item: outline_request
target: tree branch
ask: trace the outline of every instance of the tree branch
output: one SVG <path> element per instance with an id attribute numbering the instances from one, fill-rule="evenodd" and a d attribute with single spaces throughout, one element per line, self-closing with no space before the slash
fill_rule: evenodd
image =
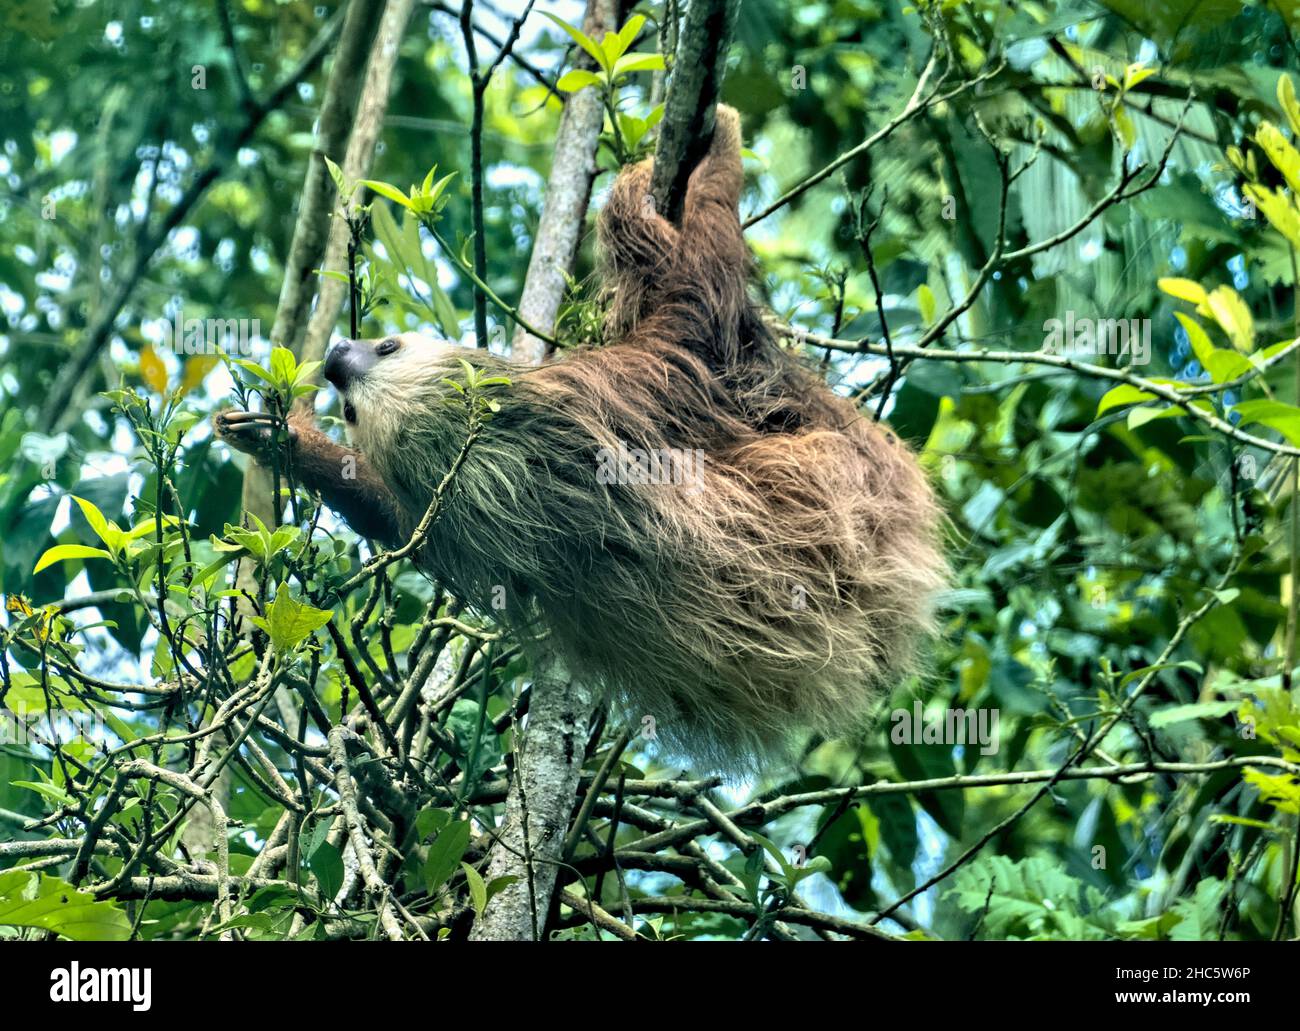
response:
<path id="1" fill-rule="evenodd" d="M 543 936 L 586 749 L 586 727 L 594 705 L 593 695 L 547 653 L 535 658 L 527 727 L 523 740 L 516 740 L 515 776 L 510 781 L 503 824 L 489 853 L 485 880 L 514 875 L 517 879 L 495 896 L 470 933 L 475 940 L 533 940 Z M 578 95 L 568 101 L 558 137 L 547 202 L 520 306 L 523 318 L 540 326 L 552 327 L 564 294 L 588 201 L 602 116 L 599 99 Z M 583 30 L 595 37 L 617 26 L 618 0 L 588 0 Z M 540 340 L 519 357 L 539 364 L 545 353 Z"/>
<path id="2" fill-rule="evenodd" d="M 351 182 L 367 177 L 389 102 L 393 73 L 399 57 L 400 45 L 410 19 L 415 0 L 388 0 L 370 58 L 356 111 L 355 119 L 341 167 L 345 178 Z M 301 362 L 316 361 L 322 359 L 339 316 L 347 286 L 335 278 L 323 277 L 320 281 L 316 305 L 310 316 L 306 336 L 298 356 Z M 349 239 L 349 230 L 344 219 L 333 219 L 321 269 L 339 269 L 344 265 Z"/>
<path id="3" fill-rule="evenodd" d="M 553 162 L 518 310 L 520 322 L 512 339 L 512 356 L 521 363 L 540 364 L 547 354 L 547 343 L 523 327 L 525 323 L 553 333 L 576 256 L 596 171 L 597 141 L 603 125 L 603 108 L 599 91 L 590 86 L 571 96 L 564 107 L 556 137 Z M 616 0 L 589 1 L 581 29 L 593 40 L 616 28 Z M 574 67 L 595 69 L 595 62 L 582 51 Z"/>
<path id="4" fill-rule="evenodd" d="M 681 27 L 656 148 L 651 189 L 657 211 L 674 223 L 680 222 L 689 175 L 710 145 L 714 132 L 716 108 L 725 71 L 726 57 L 736 24 L 741 0 L 691 0 Z"/>
<path id="5" fill-rule="evenodd" d="M 294 231 L 284 265 L 284 277 L 270 336 L 271 343 L 298 352 L 314 294 L 315 269 L 322 268 L 336 190 L 322 157 L 327 156 L 336 161 L 344 157 L 343 152 L 354 121 L 361 89 L 362 76 L 385 4 L 384 0 L 352 0 L 347 9 L 340 39 L 325 88 L 317 126 L 316 142 L 308 161 Z M 245 474 L 241 506 L 269 525 L 274 524 L 281 504 L 270 472 L 256 464 L 250 464 Z"/>
<path id="6" fill-rule="evenodd" d="M 1193 402 L 1208 394 L 1232 390 L 1255 378 L 1300 348 L 1300 337 L 1252 370 L 1230 381 L 1218 384 L 1189 384 L 1184 387 L 1173 387 L 1121 368 L 1112 368 L 1081 361 L 1076 358 L 1039 351 L 943 350 L 916 345 L 889 344 L 866 341 L 844 341 L 795 329 L 794 338 L 811 346 L 839 351 L 886 356 L 903 365 L 919 360 L 958 362 L 1024 363 L 1055 367 L 1061 370 L 1129 385 L 1182 409 L 1185 414 L 1224 436 L 1275 454 L 1300 457 L 1300 449 L 1288 444 L 1268 440 L 1247 432 Z"/>

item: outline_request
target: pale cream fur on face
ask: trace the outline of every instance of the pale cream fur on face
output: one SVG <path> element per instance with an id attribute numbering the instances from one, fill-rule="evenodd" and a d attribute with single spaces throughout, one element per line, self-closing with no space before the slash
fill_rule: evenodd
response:
<path id="1" fill-rule="evenodd" d="M 429 385 L 447 375 L 455 365 L 455 354 L 466 349 L 463 345 L 420 333 L 408 332 L 353 342 L 353 346 L 374 349 L 386 341 L 395 340 L 400 345 L 395 352 L 377 358 L 365 374 L 354 379 L 342 393 L 343 398 L 355 410 L 355 419 L 349 426 L 349 436 L 363 453 L 377 453 L 420 410 L 427 406 L 430 394 Z"/>

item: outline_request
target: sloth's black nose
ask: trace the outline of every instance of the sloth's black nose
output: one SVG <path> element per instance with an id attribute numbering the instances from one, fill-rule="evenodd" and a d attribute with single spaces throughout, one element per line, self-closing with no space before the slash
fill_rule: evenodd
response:
<path id="1" fill-rule="evenodd" d="M 373 349 L 362 342 L 342 338 L 331 347 L 326 357 L 324 367 L 324 377 L 340 392 L 346 391 L 350 385 L 365 374 L 376 360 Z"/>

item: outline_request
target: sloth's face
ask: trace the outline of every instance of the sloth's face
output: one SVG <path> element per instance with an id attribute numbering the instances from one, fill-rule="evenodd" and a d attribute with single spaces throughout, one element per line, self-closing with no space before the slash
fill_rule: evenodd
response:
<path id="1" fill-rule="evenodd" d="M 404 333 L 366 340 L 341 339 L 335 342 L 327 353 L 324 366 L 324 376 L 337 390 L 342 400 L 345 421 L 353 428 L 364 422 L 369 414 L 394 414 L 427 390 L 429 382 L 436 382 L 461 345 L 416 333 Z"/>
<path id="2" fill-rule="evenodd" d="M 472 354 L 473 349 L 419 333 L 402 333 L 361 341 L 337 340 L 325 356 L 325 376 L 342 400 L 348 436 L 359 449 L 375 458 L 408 448 L 421 429 L 430 425 L 429 413 L 438 411 L 439 400 L 446 394 L 445 377 L 459 375 L 460 366 L 455 356 Z"/>

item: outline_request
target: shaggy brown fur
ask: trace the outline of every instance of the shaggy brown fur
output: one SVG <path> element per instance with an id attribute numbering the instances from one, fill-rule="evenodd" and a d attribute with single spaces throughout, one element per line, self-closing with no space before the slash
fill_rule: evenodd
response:
<path id="1" fill-rule="evenodd" d="M 734 111 L 720 108 L 713 146 L 691 178 L 680 230 L 655 214 L 648 202 L 650 162 L 622 171 L 598 222 L 612 346 L 575 353 L 539 368 L 519 368 L 486 353 L 412 335 L 344 344 L 365 359 L 336 375 L 359 453 L 357 479 L 340 479 L 344 450 L 308 424 L 298 424 L 295 451 L 300 475 L 361 532 L 395 543 L 409 534 L 464 442 L 465 424 L 447 405 L 443 377 L 459 377 L 458 358 L 512 377 L 500 405 L 456 478 L 453 495 L 420 556 L 423 565 L 467 600 L 529 636 L 542 629 L 568 668 L 608 691 L 634 720 L 652 714 L 661 741 L 702 768 L 743 771 L 784 748 L 795 729 L 841 735 L 859 725 L 873 703 L 910 665 L 917 641 L 930 626 L 930 600 L 943 580 L 936 502 L 912 454 L 777 347 L 746 290 L 750 262 L 737 215 L 742 183 L 739 129 Z M 703 455 L 686 483 L 659 482 L 683 468 L 647 460 L 622 477 L 597 476 L 602 460 L 629 449 Z M 236 446 L 251 447 L 238 414 L 218 427 Z M 501 612 L 489 604 L 503 587 L 507 604 Z"/>

